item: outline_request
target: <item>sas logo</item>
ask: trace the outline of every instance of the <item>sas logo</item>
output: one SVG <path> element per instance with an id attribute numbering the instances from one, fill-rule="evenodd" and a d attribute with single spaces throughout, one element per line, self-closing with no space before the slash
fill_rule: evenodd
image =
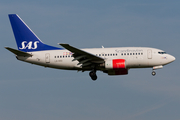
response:
<path id="1" fill-rule="evenodd" d="M 34 44 L 31 40 L 28 44 L 27 41 L 24 41 L 20 44 L 23 46 L 18 48 L 21 49 L 27 49 L 25 48 L 32 49 L 36 49 L 37 47 L 37 43 L 39 43 L 39 41 L 35 41 Z M 33 43 L 33 47 L 32 45 Z M 27 43 L 27 44 L 26 45 L 26 43 Z"/>

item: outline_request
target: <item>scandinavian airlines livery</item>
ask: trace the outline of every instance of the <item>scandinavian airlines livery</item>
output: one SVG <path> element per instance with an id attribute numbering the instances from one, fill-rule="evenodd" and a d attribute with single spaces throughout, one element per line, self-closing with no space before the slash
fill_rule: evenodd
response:
<path id="1" fill-rule="evenodd" d="M 10 14 L 9 17 L 12 28 L 17 44 L 18 50 L 8 47 L 4 47 L 8 50 L 15 54 L 17 59 L 26 62 L 46 67 L 68 70 L 75 70 L 84 72 L 85 71 L 90 71 L 89 75 L 93 81 L 97 79 L 96 71 L 101 71 L 110 75 L 127 75 L 129 69 L 134 68 L 152 68 L 152 74 L 153 76 L 157 73 L 153 70 L 159 69 L 164 67 L 163 66 L 172 62 L 176 59 L 174 57 L 159 49 L 144 47 L 129 47 L 103 48 L 105 47 L 100 48 L 84 49 L 79 49 L 68 44 L 60 44 L 63 48 L 54 47 L 44 44 L 36 35 L 25 23 L 18 15 L 14 14 Z"/>

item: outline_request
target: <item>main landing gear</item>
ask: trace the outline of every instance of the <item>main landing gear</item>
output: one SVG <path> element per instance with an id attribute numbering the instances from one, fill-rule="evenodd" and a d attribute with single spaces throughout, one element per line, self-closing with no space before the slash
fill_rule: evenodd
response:
<path id="1" fill-rule="evenodd" d="M 152 75 L 155 76 L 156 74 L 156 72 L 154 71 L 152 71 Z"/>
<path id="2" fill-rule="evenodd" d="M 97 80 L 96 70 L 92 70 L 89 74 L 89 75 L 93 81 Z"/>

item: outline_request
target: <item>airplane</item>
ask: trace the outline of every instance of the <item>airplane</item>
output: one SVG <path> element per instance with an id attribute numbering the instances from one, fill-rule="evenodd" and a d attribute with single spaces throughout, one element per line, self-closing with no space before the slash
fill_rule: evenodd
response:
<path id="1" fill-rule="evenodd" d="M 90 71 L 89 75 L 93 81 L 97 80 L 96 72 L 101 71 L 110 75 L 127 75 L 129 70 L 133 68 L 152 68 L 152 75 L 155 76 L 156 74 L 155 70 L 158 69 L 163 68 L 163 66 L 175 61 L 175 57 L 169 54 L 162 50 L 154 48 L 146 47 L 124 47 L 104 48 L 102 45 L 102 48 L 80 49 L 75 47 L 68 44 L 58 43 L 64 48 L 54 47 L 46 44 L 41 41 L 37 36 L 26 24 L 17 14 L 8 14 L 9 18 L 14 35 L 17 44 L 18 50 L 9 47 L 5 47 L 6 49 L 15 54 L 16 58 L 21 61 L 31 63 L 37 65 L 51 68 L 67 70 L 86 71 Z"/>

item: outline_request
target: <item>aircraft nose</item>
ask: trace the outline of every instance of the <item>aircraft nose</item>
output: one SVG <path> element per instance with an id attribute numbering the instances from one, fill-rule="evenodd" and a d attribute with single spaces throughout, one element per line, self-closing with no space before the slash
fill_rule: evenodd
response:
<path id="1" fill-rule="evenodd" d="M 172 58 L 173 56 L 172 61 L 173 61 L 177 60 L 176 59 L 173 55 Z"/>
<path id="2" fill-rule="evenodd" d="M 175 60 L 176 58 L 174 56 L 170 55 L 169 58 L 170 62 L 176 61 Z"/>

